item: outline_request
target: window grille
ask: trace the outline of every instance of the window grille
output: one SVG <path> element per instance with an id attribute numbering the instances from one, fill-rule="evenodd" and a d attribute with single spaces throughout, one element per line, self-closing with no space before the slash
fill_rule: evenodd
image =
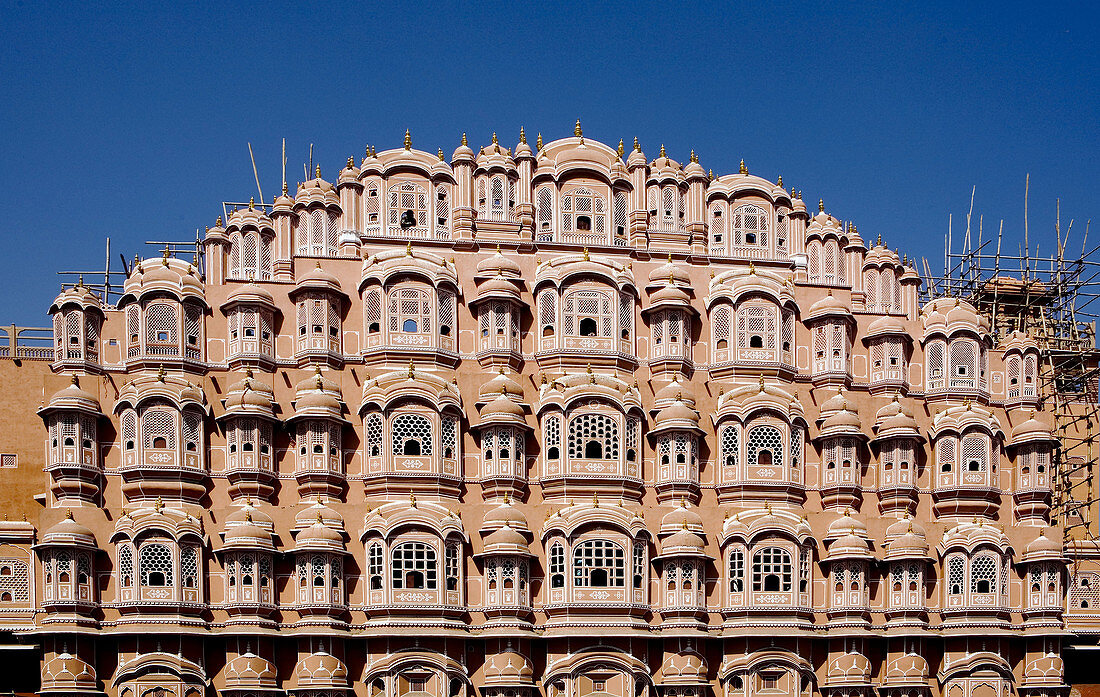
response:
<path id="1" fill-rule="evenodd" d="M 790 555 L 785 549 L 774 547 L 768 547 L 756 552 L 753 558 L 753 591 L 778 591 L 789 592 L 792 588 L 792 580 L 793 570 Z"/>
<path id="2" fill-rule="evenodd" d="M 437 291 L 439 334 L 448 335 L 454 332 L 454 294 L 448 291 L 442 290 Z"/>
<path id="3" fill-rule="evenodd" d="M 808 243 L 807 247 L 808 259 L 808 280 L 812 283 L 820 283 L 822 280 L 821 242 L 815 240 Z"/>
<path id="4" fill-rule="evenodd" d="M 728 557 L 729 583 L 729 592 L 742 592 L 744 589 L 744 552 L 739 548 L 734 548 L 730 550 Z"/>
<path id="5" fill-rule="evenodd" d="M 985 440 L 982 436 L 974 435 L 967 435 L 962 440 L 962 458 L 968 471 L 973 471 L 986 472 L 988 463 L 988 449 Z"/>
<path id="6" fill-rule="evenodd" d="M 749 204 L 738 206 L 733 212 L 733 233 L 736 244 L 767 246 L 768 214 L 763 208 Z"/>
<path id="7" fill-rule="evenodd" d="M 942 341 L 933 341 L 928 344 L 926 352 L 926 358 L 928 365 L 928 389 L 942 389 L 944 386 L 944 345 Z"/>
<path id="8" fill-rule="evenodd" d="M 549 241 L 553 239 L 552 230 L 553 200 L 553 195 L 550 187 L 541 187 L 536 193 L 537 220 L 539 232 L 539 241 Z"/>
<path id="9" fill-rule="evenodd" d="M 147 315 L 147 341 L 162 344 L 177 342 L 177 330 L 176 307 L 165 303 L 153 303 L 148 306 Z"/>
<path id="10" fill-rule="evenodd" d="M 383 572 L 383 565 L 382 546 L 378 543 L 372 543 L 368 549 L 368 565 L 367 572 L 372 584 L 372 589 L 375 589 L 373 585 L 375 578 L 380 578 Z"/>
<path id="11" fill-rule="evenodd" d="M 502 176 L 497 176 L 492 179 L 490 183 L 490 194 L 489 209 L 490 217 L 497 220 L 503 220 L 506 212 L 504 194 L 504 182 Z"/>
<path id="12" fill-rule="evenodd" d="M 409 232 L 400 228 L 400 217 L 407 211 L 411 211 L 415 219 L 415 226 L 409 230 L 415 229 L 422 232 L 427 226 L 427 195 L 424 188 L 412 182 L 402 182 L 391 187 L 389 191 L 389 223 L 392 234 L 397 235 Z"/>
<path id="13" fill-rule="evenodd" d="M 738 348 L 743 350 L 760 349 L 774 351 L 776 347 L 776 310 L 775 306 L 748 305 L 739 307 L 737 311 L 738 331 Z M 759 345 L 754 347 L 754 337 L 758 337 Z"/>
<path id="14" fill-rule="evenodd" d="M 578 587 L 625 587 L 625 553 L 620 545 L 607 540 L 595 539 L 583 542 L 576 546 L 573 553 L 574 585 Z"/>
<path id="15" fill-rule="evenodd" d="M 881 311 L 881 307 L 879 301 L 879 277 L 877 269 L 868 269 L 864 271 L 863 278 L 865 298 L 865 303 L 869 310 L 876 312 Z"/>
<path id="16" fill-rule="evenodd" d="M 726 254 L 726 249 L 725 243 L 726 237 L 725 222 L 725 218 L 721 207 L 716 207 L 711 210 L 710 233 L 711 242 L 709 252 L 712 254 Z"/>
<path id="17" fill-rule="evenodd" d="M 443 452 L 443 456 L 448 459 L 457 457 L 457 419 L 451 416 L 443 416 L 441 419 L 441 441 Z"/>
<path id="18" fill-rule="evenodd" d="M 564 300 L 564 333 L 569 336 L 589 336 L 612 337 L 612 326 L 613 320 L 611 299 L 608 293 L 594 290 L 581 290 L 568 293 Z"/>
<path id="19" fill-rule="evenodd" d="M 128 544 L 124 544 L 118 548 L 120 584 L 123 587 L 130 587 L 133 576 L 133 553 Z"/>
<path id="20" fill-rule="evenodd" d="M 430 300 L 427 292 L 416 288 L 400 288 L 390 292 L 389 300 L 390 330 L 395 332 L 412 333 L 428 333 L 430 329 Z"/>
<path id="21" fill-rule="evenodd" d="M 987 555 L 982 555 L 973 559 L 971 564 L 970 589 L 972 593 L 997 593 L 997 565 L 994 559 Z"/>
<path id="22" fill-rule="evenodd" d="M 565 556 L 563 546 L 559 543 L 555 543 L 550 546 L 549 561 L 549 571 L 551 575 L 565 574 Z"/>
<path id="23" fill-rule="evenodd" d="M 171 449 L 175 448 L 176 424 L 174 415 L 166 411 L 160 410 L 151 410 L 142 415 L 142 428 L 144 439 L 144 447 L 149 448 L 155 447 L 154 442 L 159 438 L 164 438 L 164 448 Z"/>
<path id="24" fill-rule="evenodd" d="M 647 561 L 647 555 L 646 542 L 639 540 L 634 543 L 633 550 L 632 568 L 635 579 L 635 587 L 639 586 L 643 580 Z"/>
<path id="25" fill-rule="evenodd" d="M 382 442 L 382 418 L 380 414 L 376 413 L 371 413 L 367 416 L 366 423 L 366 429 L 368 452 L 368 456 L 379 456 Z"/>
<path id="26" fill-rule="evenodd" d="M 545 442 L 547 449 L 548 457 L 552 456 L 556 458 L 560 448 L 561 423 L 560 418 L 556 415 L 547 416 L 544 423 L 545 437 Z"/>
<path id="27" fill-rule="evenodd" d="M 545 290 L 539 296 L 539 317 L 544 329 L 548 329 L 553 332 L 556 322 L 555 294 L 553 290 Z"/>
<path id="28" fill-rule="evenodd" d="M 436 590 L 437 584 L 436 553 L 434 549 L 426 543 L 418 542 L 407 542 L 397 545 L 392 552 L 392 584 L 394 589 L 417 588 L 428 590 Z"/>
<path id="29" fill-rule="evenodd" d="M 173 568 L 171 552 L 167 545 L 156 543 L 145 544 L 140 550 L 138 564 L 141 586 L 150 586 L 150 575 L 161 574 L 161 577 L 153 576 L 154 581 L 163 581 L 163 586 L 173 586 Z"/>
<path id="30" fill-rule="evenodd" d="M 772 463 L 778 464 L 782 462 L 782 437 L 780 432 L 777 428 L 766 425 L 752 427 L 748 432 L 747 449 L 747 462 L 749 466 L 755 466 L 759 464 L 761 451 L 766 451 L 770 454 Z"/>
<path id="31" fill-rule="evenodd" d="M 629 294 L 623 292 L 620 296 L 619 330 L 624 339 L 629 339 L 631 334 L 633 319 L 633 301 Z"/>
<path id="32" fill-rule="evenodd" d="M 450 210 L 449 195 L 445 186 L 438 186 L 436 189 L 436 219 L 437 229 L 445 233 L 449 233 L 448 228 L 450 220 Z"/>
<path id="33" fill-rule="evenodd" d="M 417 454 L 428 456 L 432 454 L 431 424 L 427 418 L 418 414 L 399 414 L 392 419 L 391 426 L 393 455 L 400 455 Z M 409 441 L 416 443 L 416 447 L 408 445 Z M 413 449 L 416 452 L 408 452 Z"/>
<path id="34" fill-rule="evenodd" d="M 201 443 L 202 415 L 193 410 L 186 410 L 183 415 L 183 431 L 185 446 L 188 451 L 199 451 Z"/>
<path id="35" fill-rule="evenodd" d="M 6 569 L 8 573 L 0 575 L 0 598 L 8 599 L 12 602 L 26 602 L 30 600 L 29 585 L 29 567 L 26 562 L 18 559 L 6 558 L 0 560 L 0 569 Z"/>
<path id="36" fill-rule="evenodd" d="M 624 191 L 616 191 L 614 194 L 613 209 L 613 223 L 616 235 L 621 236 L 625 235 L 627 227 L 628 205 L 628 194 Z"/>
<path id="37" fill-rule="evenodd" d="M 964 577 L 964 560 L 960 555 L 954 555 L 948 561 L 948 592 L 953 595 L 957 595 L 962 593 Z"/>
<path id="38" fill-rule="evenodd" d="M 722 463 L 726 466 L 736 466 L 738 461 L 738 450 L 739 446 L 738 431 L 735 425 L 730 424 L 723 427 L 720 438 Z"/>
<path id="39" fill-rule="evenodd" d="M 568 424 L 568 452 L 571 459 L 591 458 L 611 460 L 617 460 L 619 443 L 618 426 L 614 418 L 601 414 L 588 413 L 576 416 Z M 600 450 L 597 457 L 596 449 Z"/>
<path id="40" fill-rule="evenodd" d="M 951 343 L 950 354 L 951 387 L 974 387 L 974 376 L 976 372 L 975 349 L 973 342 L 966 340 L 956 340 Z"/>
<path id="41" fill-rule="evenodd" d="M 722 341 L 728 341 L 730 337 L 730 307 L 727 305 L 722 305 L 716 309 L 712 320 L 713 326 L 713 332 L 716 345 Z"/>
<path id="42" fill-rule="evenodd" d="M 457 582 L 459 574 L 459 548 L 457 544 L 453 542 L 448 542 L 445 547 L 445 558 L 444 562 L 446 579 L 448 590 L 455 590 L 457 587 Z"/>
<path id="43" fill-rule="evenodd" d="M 181 575 L 184 587 L 189 588 L 193 588 L 197 587 L 198 579 L 198 556 L 197 549 L 192 546 L 184 546 L 181 550 Z"/>

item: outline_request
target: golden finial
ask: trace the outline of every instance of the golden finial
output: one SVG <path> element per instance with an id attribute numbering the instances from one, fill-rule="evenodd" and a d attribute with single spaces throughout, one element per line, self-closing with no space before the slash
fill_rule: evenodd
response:
<path id="1" fill-rule="evenodd" d="M 159 367 L 157 377 L 160 382 L 165 382 L 166 375 L 165 370 L 163 365 Z"/>
<path id="2" fill-rule="evenodd" d="M 354 168 L 354 158 L 352 157 L 348 157 L 347 160 L 347 169 L 351 169 Z"/>
<path id="3" fill-rule="evenodd" d="M 437 152 L 438 160 L 441 162 L 445 161 L 444 156 L 444 154 L 442 148 L 438 148 Z"/>
<path id="4" fill-rule="evenodd" d="M 882 242 L 881 238 L 881 234 L 878 234 L 877 239 L 876 246 L 881 246 Z"/>
<path id="5" fill-rule="evenodd" d="M 760 392 L 764 392 L 765 388 L 765 384 L 764 377 L 760 375 L 759 379 L 758 386 Z"/>
<path id="6" fill-rule="evenodd" d="M 498 145 L 498 137 L 496 132 L 493 132 L 491 137 L 491 141 L 493 145 Z"/>
<path id="7" fill-rule="evenodd" d="M 541 151 L 543 148 L 543 139 L 540 131 L 537 135 L 536 146 L 537 150 Z"/>
<path id="8" fill-rule="evenodd" d="M 71 376 L 71 385 L 75 386 L 79 386 L 78 378 L 75 374 Z"/>
<path id="9" fill-rule="evenodd" d="M 416 508 L 417 504 L 415 494 L 410 493 L 409 499 L 410 507 L 412 508 Z"/>
<path id="10" fill-rule="evenodd" d="M 464 146 L 468 146 L 467 134 L 463 131 L 461 138 L 461 145 Z"/>
<path id="11" fill-rule="evenodd" d="M 405 133 L 404 140 L 404 150 L 411 150 L 412 143 L 411 136 L 409 129 L 407 128 Z"/>
<path id="12" fill-rule="evenodd" d="M 597 507 L 598 509 L 599 504 L 597 494 L 593 493 L 592 503 L 593 507 Z"/>
<path id="13" fill-rule="evenodd" d="M 713 169 L 708 169 L 708 179 L 712 182 L 715 178 L 713 171 Z"/>
<path id="14" fill-rule="evenodd" d="M 251 513 L 250 511 L 246 511 L 245 521 L 250 523 L 254 521 L 252 521 Z"/>
<path id="15" fill-rule="evenodd" d="M 662 142 L 660 149 L 659 156 L 659 157 L 668 159 L 667 158 L 665 146 Z"/>
<path id="16" fill-rule="evenodd" d="M 754 263 L 750 261 L 749 266 L 749 271 L 750 275 L 754 275 L 756 274 L 756 270 L 755 265 Z"/>
<path id="17" fill-rule="evenodd" d="M 617 149 L 617 154 L 621 159 L 623 156 L 625 151 L 624 147 L 624 143 L 622 139 L 620 139 Z"/>
<path id="18" fill-rule="evenodd" d="M 520 143 L 525 144 L 527 143 L 526 138 L 525 129 L 521 126 L 519 139 Z"/>
<path id="19" fill-rule="evenodd" d="M 154 504 L 154 508 L 158 514 L 164 507 L 162 498 L 158 496 Z"/>
<path id="20" fill-rule="evenodd" d="M 772 510 L 770 502 L 766 502 L 765 504 L 765 508 L 768 515 L 772 514 Z"/>
<path id="21" fill-rule="evenodd" d="M 66 513 L 66 519 L 71 520 L 73 520 L 73 514 L 71 509 L 68 509 Z"/>
<path id="22" fill-rule="evenodd" d="M 317 164 L 315 170 L 315 174 L 317 179 L 321 179 L 321 169 L 319 164 Z"/>
<path id="23" fill-rule="evenodd" d="M 410 360 L 408 374 L 408 379 L 415 379 L 415 367 L 414 362 Z"/>
<path id="24" fill-rule="evenodd" d="M 586 261 L 590 261 L 590 256 L 589 251 L 587 247 L 583 247 L 583 259 Z"/>
<path id="25" fill-rule="evenodd" d="M 166 267 L 169 265 L 168 262 L 169 255 L 170 253 L 168 244 L 163 248 L 162 257 L 162 265 Z"/>
<path id="26" fill-rule="evenodd" d="M 540 384 L 542 385 L 546 385 L 548 381 L 545 373 L 542 373 L 541 376 Z"/>
<path id="27" fill-rule="evenodd" d="M 412 253 L 412 244 L 410 240 L 407 244 L 406 249 L 406 256 L 410 257 L 413 256 Z"/>
<path id="28" fill-rule="evenodd" d="M 288 187 L 287 182 L 284 181 L 282 184 L 282 192 L 284 196 L 287 195 L 288 191 Z M 220 217 L 217 224 L 220 225 Z"/>
<path id="29" fill-rule="evenodd" d="M 249 206 L 249 210 L 254 210 L 255 204 L 255 199 L 254 197 L 250 197 Z"/>
<path id="30" fill-rule="evenodd" d="M 698 158 L 693 148 L 690 153 L 690 162 L 694 163 L 698 163 Z"/>
<path id="31" fill-rule="evenodd" d="M 640 151 L 640 147 L 639 140 L 637 136 L 635 136 L 633 140 L 633 150 L 636 151 Z"/>
<path id="32" fill-rule="evenodd" d="M 577 119 L 575 124 L 574 133 L 575 137 L 582 137 L 583 135 L 580 119 Z"/>
<path id="33" fill-rule="evenodd" d="M 823 199 L 819 199 L 818 207 L 819 211 L 820 212 L 824 212 L 824 206 Z"/>

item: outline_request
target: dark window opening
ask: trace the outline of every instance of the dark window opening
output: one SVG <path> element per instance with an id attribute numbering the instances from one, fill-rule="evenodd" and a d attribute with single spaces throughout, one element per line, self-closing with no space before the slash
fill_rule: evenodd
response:
<path id="1" fill-rule="evenodd" d="M 418 440 L 409 439 L 404 442 L 402 452 L 403 455 L 417 456 L 421 455 L 421 445 Z"/>
<path id="2" fill-rule="evenodd" d="M 602 459 L 602 444 L 598 441 L 592 440 L 585 443 L 584 457 L 587 459 Z"/>
<path id="3" fill-rule="evenodd" d="M 763 340 L 762 336 L 758 335 L 751 335 L 749 341 L 749 348 L 763 348 Z"/>
<path id="4" fill-rule="evenodd" d="M 580 334 L 582 336 L 597 336 L 597 323 L 595 319 L 591 318 L 582 318 L 579 324 Z"/>

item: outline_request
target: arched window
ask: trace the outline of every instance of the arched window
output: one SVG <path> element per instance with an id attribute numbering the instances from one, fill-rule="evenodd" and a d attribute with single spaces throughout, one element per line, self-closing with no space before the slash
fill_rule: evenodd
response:
<path id="1" fill-rule="evenodd" d="M 551 545 L 549 553 L 549 562 L 550 588 L 563 588 L 565 584 L 565 556 L 564 549 L 561 543 L 556 542 Z"/>
<path id="2" fill-rule="evenodd" d="M 722 465 L 729 468 L 733 468 L 737 466 L 739 451 L 739 440 L 737 427 L 731 423 L 722 428 L 720 436 L 721 458 Z"/>
<path id="3" fill-rule="evenodd" d="M 971 593 L 990 594 L 997 594 L 997 564 L 993 557 L 988 555 L 981 555 L 974 558 L 971 563 L 970 584 Z"/>
<path id="4" fill-rule="evenodd" d="M 711 209 L 711 216 L 709 224 L 710 238 L 711 242 L 708 250 L 711 255 L 724 255 L 727 253 L 726 244 L 726 226 L 722 206 L 716 206 Z"/>
<path id="5" fill-rule="evenodd" d="M 174 356 L 178 354 L 178 337 L 177 310 L 175 305 L 162 302 L 149 304 L 146 313 L 147 342 L 158 347 L 160 353 L 169 353 Z"/>
<path id="6" fill-rule="evenodd" d="M 713 313 L 711 322 L 715 353 L 715 360 L 720 361 L 726 361 L 730 359 L 728 350 L 731 337 L 731 306 L 723 304 L 716 308 Z"/>
<path id="7" fill-rule="evenodd" d="M 618 425 L 613 417 L 601 414 L 588 413 L 575 416 L 569 423 L 568 432 L 568 450 L 570 459 L 596 459 L 617 460 L 619 445 Z"/>
<path id="8" fill-rule="evenodd" d="M 744 551 L 737 546 L 729 551 L 728 558 L 729 588 L 729 592 L 742 592 L 744 589 L 744 580 L 745 568 Z"/>
<path id="9" fill-rule="evenodd" d="M 738 206 L 733 212 L 733 231 L 735 244 L 767 246 L 768 216 L 767 212 L 761 207 L 749 204 Z"/>
<path id="10" fill-rule="evenodd" d="M 148 587 L 164 587 L 173 585 L 173 568 L 172 553 L 167 545 L 159 543 L 150 543 L 141 547 L 139 554 L 139 576 L 141 585 Z"/>
<path id="11" fill-rule="evenodd" d="M 561 419 L 556 415 L 552 415 L 547 417 L 544 423 L 544 442 L 546 449 L 546 458 L 549 460 L 557 460 L 560 458 L 561 436 Z"/>
<path id="12" fill-rule="evenodd" d="M 406 542 L 398 545 L 392 549 L 392 584 L 394 589 L 411 589 L 436 590 L 437 582 L 436 551 L 430 545 L 420 542 Z"/>
<path id="13" fill-rule="evenodd" d="M 607 540 L 596 539 L 583 542 L 575 547 L 573 553 L 574 587 L 625 587 L 625 556 L 623 548 L 618 544 Z"/>
<path id="14" fill-rule="evenodd" d="M 749 466 L 768 466 L 782 463 L 782 435 L 777 428 L 767 425 L 760 425 L 751 428 L 748 433 L 747 448 L 747 460 Z"/>
<path id="15" fill-rule="evenodd" d="M 432 452 L 431 422 L 424 416 L 417 414 L 399 414 L 393 418 L 391 424 L 393 455 L 420 456 L 430 456 Z"/>
<path id="16" fill-rule="evenodd" d="M 166 449 L 174 449 L 176 445 L 176 415 L 164 409 L 149 409 L 142 415 L 141 422 L 144 446 L 145 448 Z"/>
<path id="17" fill-rule="evenodd" d="M 565 192 L 561 197 L 561 226 L 563 233 L 570 233 L 575 232 L 596 237 L 606 236 L 606 225 L 605 202 L 604 197 L 595 193 L 590 189 L 582 187 Z"/>
<path id="18" fill-rule="evenodd" d="M 963 591 L 964 578 L 965 572 L 965 563 L 961 555 L 953 555 L 948 560 L 948 573 L 947 578 L 949 595 L 961 595 Z"/>
<path id="19" fill-rule="evenodd" d="M 945 348 L 942 340 L 934 340 L 928 343 L 926 350 L 926 358 L 928 366 L 928 389 L 943 389 L 945 384 L 944 375 L 944 360 Z"/>
<path id="20" fill-rule="evenodd" d="M 738 357 L 744 360 L 777 360 L 777 340 L 778 308 L 773 305 L 765 305 L 755 303 L 742 305 L 737 308 L 737 335 Z"/>
<path id="21" fill-rule="evenodd" d="M 373 543 L 368 548 L 368 562 L 367 567 L 368 583 L 370 590 L 381 590 L 383 583 L 383 553 L 381 543 Z"/>
<path id="22" fill-rule="evenodd" d="M 613 337 L 613 328 L 615 321 L 612 299 L 609 293 L 598 290 L 578 290 L 567 293 L 564 298 L 564 333 L 568 336 L 593 337 Z"/>
<path id="23" fill-rule="evenodd" d="M 553 194 L 550 186 L 544 186 L 539 188 L 536 194 L 536 222 L 539 235 L 538 241 L 552 241 L 553 237 L 552 229 L 553 215 Z"/>
<path id="24" fill-rule="evenodd" d="M 378 412 L 368 414 L 365 424 L 367 455 L 369 457 L 381 457 L 382 438 L 382 417 Z"/>
<path id="25" fill-rule="evenodd" d="M 388 301 L 390 331 L 411 334 L 431 332 L 431 300 L 428 291 L 416 288 L 402 287 L 390 291 Z"/>
<path id="26" fill-rule="evenodd" d="M 436 199 L 435 204 L 437 237 L 449 237 L 450 208 L 449 193 L 445 186 L 440 185 L 436 187 Z"/>
<path id="27" fill-rule="evenodd" d="M 119 548 L 118 556 L 119 560 L 119 583 L 122 588 L 128 588 L 132 586 L 133 582 L 133 551 L 128 545 L 124 545 Z"/>
<path id="28" fill-rule="evenodd" d="M 753 557 L 752 571 L 753 575 L 753 591 L 776 592 L 789 592 L 792 588 L 793 569 L 789 552 L 782 548 L 776 547 L 767 547 L 756 552 Z"/>
<path id="29" fill-rule="evenodd" d="M 396 235 L 413 230 L 421 232 L 426 231 L 428 227 L 428 210 L 427 193 L 423 186 L 407 181 L 398 183 L 389 188 L 389 207 L 388 224 L 390 233 Z"/>
<path id="30" fill-rule="evenodd" d="M 986 472 L 988 468 L 988 444 L 987 440 L 984 436 L 976 435 L 967 435 L 962 440 L 961 446 L 963 463 L 967 472 Z"/>

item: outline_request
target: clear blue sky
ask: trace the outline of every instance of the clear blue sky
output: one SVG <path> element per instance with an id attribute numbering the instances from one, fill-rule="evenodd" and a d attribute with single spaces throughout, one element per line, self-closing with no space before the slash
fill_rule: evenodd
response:
<path id="1" fill-rule="evenodd" d="M 291 182 L 298 181 L 309 146 L 328 177 L 369 143 L 380 149 L 398 147 L 407 126 L 417 148 L 452 152 L 464 130 L 476 147 L 495 131 L 511 146 L 521 125 L 550 139 L 568 135 L 580 117 L 587 136 L 612 144 L 638 136 L 650 158 L 664 142 L 671 156 L 684 161 L 693 147 L 705 168 L 731 173 L 743 156 L 751 171 L 801 188 L 811 208 L 822 197 L 833 215 L 855 221 L 866 240 L 881 235 L 893 247 L 942 262 L 942 238 L 951 212 L 960 226 L 974 185 L 988 231 L 1003 217 L 1011 246 L 1022 238 L 1024 175 L 1031 172 L 1031 241 L 1051 251 L 1056 197 L 1077 231 L 1100 210 L 1100 20 L 1096 3 L 719 3 L 703 5 L 464 3 L 298 3 L 234 6 L 224 3 L 138 3 L 103 9 L 96 3 L 4 2 L 0 54 L 0 155 L 1 324 L 45 325 L 47 307 L 60 285 L 55 270 L 101 267 L 105 236 L 130 259 L 146 239 L 187 239 L 220 214 L 222 200 L 247 200 L 255 189 L 246 143 L 252 141 L 267 199 L 278 189 L 280 141 L 286 137 Z"/>

